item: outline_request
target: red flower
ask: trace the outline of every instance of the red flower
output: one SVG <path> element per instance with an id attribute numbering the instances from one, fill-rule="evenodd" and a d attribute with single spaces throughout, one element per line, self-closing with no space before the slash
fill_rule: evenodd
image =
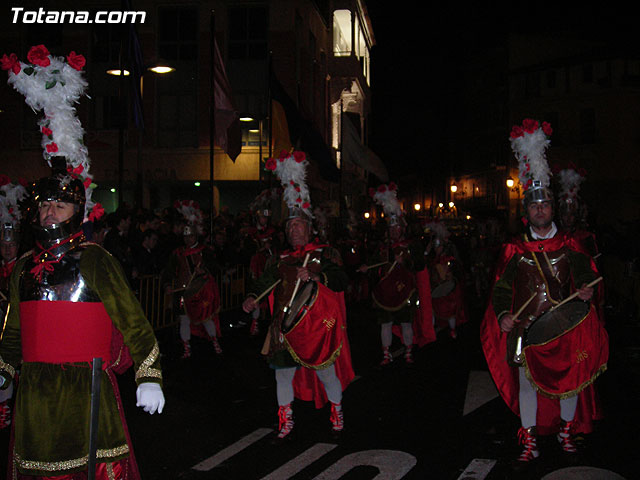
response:
<path id="1" fill-rule="evenodd" d="M 299 196 L 296 200 L 297 203 L 301 203 L 302 201 L 302 200 Z"/>
<path id="2" fill-rule="evenodd" d="M 553 130 L 551 126 L 548 122 L 543 122 L 542 125 L 542 129 L 546 136 L 551 136 L 553 132 Z"/>
<path id="3" fill-rule="evenodd" d="M 293 156 L 296 162 L 299 163 L 303 162 L 306 158 L 306 154 L 304 152 L 300 151 L 294 151 Z"/>
<path id="4" fill-rule="evenodd" d="M 302 204 L 302 208 L 304 209 L 308 209 L 310 207 L 310 203 L 309 202 L 305 202 Z"/>
<path id="5" fill-rule="evenodd" d="M 49 154 L 50 153 L 58 152 L 58 147 L 56 143 L 54 142 L 51 143 L 46 145 L 46 150 Z"/>
<path id="6" fill-rule="evenodd" d="M 29 182 L 25 179 L 21 177 L 18 179 L 18 183 L 25 188 L 28 188 L 29 184 Z"/>
<path id="7" fill-rule="evenodd" d="M 380 185 L 377 190 L 378 192 L 383 193 L 387 191 L 387 186 L 383 184 L 384 185 Z"/>
<path id="8" fill-rule="evenodd" d="M 15 53 L 11 53 L 8 57 L 5 53 L 0 60 L 1 67 L 3 70 L 7 70 L 11 69 L 16 76 L 20 72 L 21 68 L 20 63 Z"/>
<path id="9" fill-rule="evenodd" d="M 41 131 L 44 135 L 49 136 L 53 135 L 52 134 L 52 130 L 47 127 L 42 127 Z"/>
<path id="10" fill-rule="evenodd" d="M 539 127 L 539 122 L 535 120 L 531 119 L 525 119 L 523 122 L 523 128 L 525 132 L 531 134 L 535 132 Z"/>
<path id="11" fill-rule="evenodd" d="M 50 53 L 44 45 L 32 46 L 27 55 L 28 60 L 32 63 L 39 66 L 46 67 L 50 65 L 50 61 L 49 57 Z"/>
<path id="12" fill-rule="evenodd" d="M 269 170 L 273 171 L 277 168 L 277 164 L 275 159 L 273 158 L 269 158 L 265 163 L 265 168 Z"/>
<path id="13" fill-rule="evenodd" d="M 372 187 L 371 186 L 368 190 L 368 193 L 370 197 L 373 197 L 374 196 L 376 192 L 374 188 Z"/>
<path id="14" fill-rule="evenodd" d="M 85 188 L 85 189 L 89 188 L 92 182 L 91 178 L 87 177 L 84 181 L 83 184 Z"/>
<path id="15" fill-rule="evenodd" d="M 279 157 L 279 161 L 282 162 L 291 155 L 289 153 L 287 150 L 281 150 Z"/>
<path id="16" fill-rule="evenodd" d="M 397 186 L 394 182 L 390 182 L 388 187 L 390 191 L 394 191 L 397 190 Z"/>
<path id="17" fill-rule="evenodd" d="M 516 126 L 518 125 L 514 126 L 513 125 L 510 135 L 510 137 L 515 139 L 524 135 L 524 131 L 521 126 Z"/>
<path id="18" fill-rule="evenodd" d="M 296 192 L 300 192 L 301 190 L 299 186 L 296 186 L 294 187 Z"/>
<path id="19" fill-rule="evenodd" d="M 0 174 L 0 186 L 2 186 L 6 185 L 10 183 L 10 177 L 5 174 Z"/>
<path id="20" fill-rule="evenodd" d="M 72 51 L 68 54 L 67 59 L 67 61 L 70 66 L 75 69 L 79 71 L 85 66 L 86 62 L 85 57 L 82 55 L 78 55 L 74 52 L 76 51 Z"/>
<path id="21" fill-rule="evenodd" d="M 88 220 L 93 222 L 93 221 L 97 220 L 103 216 L 105 212 L 104 209 L 100 203 L 96 203 L 89 214 L 88 219 Z"/>

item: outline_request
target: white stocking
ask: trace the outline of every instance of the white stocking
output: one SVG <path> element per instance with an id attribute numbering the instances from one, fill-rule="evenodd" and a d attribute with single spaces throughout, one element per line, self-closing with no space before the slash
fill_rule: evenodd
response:
<path id="1" fill-rule="evenodd" d="M 317 376 L 324 386 L 329 401 L 335 404 L 340 404 L 342 399 L 342 385 L 335 372 L 334 364 L 333 364 L 326 368 L 321 370 L 316 370 Z"/>
<path id="2" fill-rule="evenodd" d="M 293 402 L 294 398 L 293 380 L 297 367 L 289 367 L 287 368 L 281 368 L 275 369 L 276 389 L 278 405 L 281 406 L 287 405 Z"/>
<path id="3" fill-rule="evenodd" d="M 179 318 L 180 323 L 179 327 L 179 331 L 180 337 L 183 342 L 189 342 L 191 337 L 190 322 L 190 318 L 186 315 L 180 315 Z"/>
<path id="4" fill-rule="evenodd" d="M 207 333 L 210 337 L 216 337 L 216 327 L 214 321 L 211 319 L 209 319 L 205 321 L 204 320 L 203 325 Z"/>
<path id="5" fill-rule="evenodd" d="M 392 324 L 393 323 L 389 322 L 381 325 L 381 338 L 382 346 L 386 348 L 390 347 L 392 343 Z"/>
<path id="6" fill-rule="evenodd" d="M 519 404 L 521 423 L 524 428 L 528 428 L 536 425 L 537 403 L 537 393 L 531 383 L 526 377 L 524 367 L 519 367 Z"/>
<path id="7" fill-rule="evenodd" d="M 411 323 L 401 323 L 402 334 L 403 338 L 403 344 L 406 346 L 411 347 L 413 344 L 413 324 Z"/>

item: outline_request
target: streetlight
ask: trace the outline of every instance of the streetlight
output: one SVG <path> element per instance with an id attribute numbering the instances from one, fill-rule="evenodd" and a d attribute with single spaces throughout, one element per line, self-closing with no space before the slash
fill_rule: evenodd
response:
<path id="1" fill-rule="evenodd" d="M 414 209 L 417 213 L 418 212 L 421 210 L 421 204 L 417 203 L 415 203 L 414 205 Z"/>
<path id="2" fill-rule="evenodd" d="M 369 212 L 365 212 L 364 214 L 364 218 L 367 219 L 371 218 L 370 217 L 370 213 Z"/>
<path id="3" fill-rule="evenodd" d="M 453 193 L 456 193 L 458 189 L 457 185 L 456 184 L 452 184 L 450 187 L 450 191 Z"/>
<path id="4" fill-rule="evenodd" d="M 515 181 L 510 177 L 509 176 L 506 180 L 506 186 L 509 188 L 513 188 L 515 184 Z"/>

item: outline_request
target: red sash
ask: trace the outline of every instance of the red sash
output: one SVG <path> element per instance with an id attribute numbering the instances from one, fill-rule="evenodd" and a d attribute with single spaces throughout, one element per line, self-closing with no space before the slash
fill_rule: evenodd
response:
<path id="1" fill-rule="evenodd" d="M 39 301 L 20 302 L 20 319 L 23 361 L 28 362 L 61 363 L 80 362 L 89 362 L 95 357 L 100 357 L 105 361 L 111 358 L 112 322 L 102 302 Z"/>

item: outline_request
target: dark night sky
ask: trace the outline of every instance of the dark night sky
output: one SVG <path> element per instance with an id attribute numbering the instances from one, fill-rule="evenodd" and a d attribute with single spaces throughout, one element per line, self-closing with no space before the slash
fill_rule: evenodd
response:
<path id="1" fill-rule="evenodd" d="M 435 145 L 442 137 L 441 113 L 457 98 L 456 83 L 459 67 L 465 58 L 471 58 L 476 50 L 485 48 L 500 40 L 507 32 L 536 33 L 573 32 L 586 40 L 599 36 L 618 45 L 637 44 L 637 16 L 607 3 L 608 9 L 593 7 L 549 6 L 530 2 L 511 5 L 507 8 L 489 7 L 477 3 L 472 6 L 454 2 L 435 7 L 429 3 L 405 2 L 409 7 L 392 9 L 389 1 L 373 0 L 366 3 L 372 22 L 376 44 L 372 51 L 372 85 L 373 113 L 370 145 L 382 158 L 389 168 L 391 176 L 412 173 L 415 169 L 414 162 L 397 161 L 417 158 L 430 145 Z M 428 72 L 432 67 L 436 75 Z"/>

